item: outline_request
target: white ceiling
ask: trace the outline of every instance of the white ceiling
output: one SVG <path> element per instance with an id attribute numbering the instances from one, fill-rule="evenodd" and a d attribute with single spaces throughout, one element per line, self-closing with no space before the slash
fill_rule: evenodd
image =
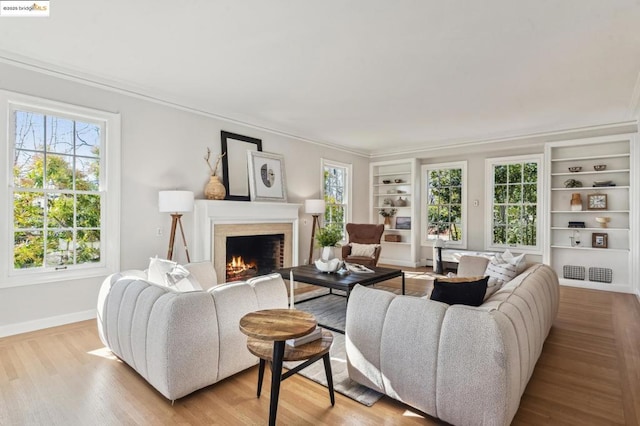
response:
<path id="1" fill-rule="evenodd" d="M 640 93 L 640 0 L 487 0 L 347 0 L 193 0 L 189 1 L 113 0 L 108 1 L 53 0 L 50 18 L 0 18 L 0 57 L 9 60 L 18 59 L 52 68 L 219 116 L 364 153 L 378 153 L 622 122 L 637 118 Z"/>

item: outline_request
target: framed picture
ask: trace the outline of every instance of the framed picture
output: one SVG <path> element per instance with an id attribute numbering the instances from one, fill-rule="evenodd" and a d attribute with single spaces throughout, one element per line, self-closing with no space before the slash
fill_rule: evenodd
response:
<path id="1" fill-rule="evenodd" d="M 588 199 L 587 208 L 590 210 L 607 210 L 607 194 L 589 194 Z"/>
<path id="2" fill-rule="evenodd" d="M 247 152 L 258 151 L 262 151 L 262 143 L 260 139 L 253 138 L 224 131 L 221 131 L 222 154 L 226 154 L 222 157 L 223 175 L 223 182 L 226 192 L 225 200 L 249 201 L 250 197 L 248 171 L 247 158 Z"/>
<path id="3" fill-rule="evenodd" d="M 264 201 L 287 202 L 286 182 L 285 173 L 284 160 L 283 155 L 256 151 L 247 151 L 247 155 L 249 182 L 249 186 L 251 201 Z"/>
<path id="4" fill-rule="evenodd" d="M 608 248 L 608 234 L 606 233 L 592 233 L 592 247 L 597 248 Z"/>
<path id="5" fill-rule="evenodd" d="M 398 229 L 408 230 L 411 229 L 411 217 L 403 217 L 399 216 L 397 217 L 396 218 L 396 223 L 395 228 Z"/>

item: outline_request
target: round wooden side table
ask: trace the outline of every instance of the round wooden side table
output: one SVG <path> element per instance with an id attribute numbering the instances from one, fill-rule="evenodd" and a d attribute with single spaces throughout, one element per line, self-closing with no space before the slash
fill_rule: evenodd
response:
<path id="1" fill-rule="evenodd" d="M 269 425 L 275 425 L 279 393 L 280 383 L 287 378 L 319 360 L 323 359 L 331 403 L 333 407 L 335 401 L 329 351 L 333 340 L 333 335 L 328 330 L 323 330 L 322 338 L 297 347 L 286 345 L 286 340 L 301 337 L 313 331 L 318 324 L 312 314 L 294 309 L 270 309 L 249 313 L 240 319 L 240 330 L 248 336 L 247 347 L 250 352 L 260 358 L 257 396 L 260 397 L 266 361 L 270 361 L 272 365 L 271 391 L 269 421 Z M 307 361 L 282 374 L 282 367 L 283 361 L 303 361 Z"/>

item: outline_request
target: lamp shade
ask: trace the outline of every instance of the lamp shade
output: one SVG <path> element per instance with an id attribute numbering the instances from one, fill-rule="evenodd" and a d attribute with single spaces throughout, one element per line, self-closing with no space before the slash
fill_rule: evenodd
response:
<path id="1" fill-rule="evenodd" d="M 181 191 L 174 190 L 170 191 L 159 191 L 159 211 L 162 212 L 174 213 L 191 212 L 194 206 L 194 193 L 191 191 Z"/>
<path id="2" fill-rule="evenodd" d="M 439 238 L 435 240 L 434 243 L 433 247 L 440 248 L 446 247 L 445 246 L 445 241 Z"/>
<path id="3" fill-rule="evenodd" d="M 305 200 L 305 212 L 308 214 L 324 214 L 325 212 L 325 201 L 321 199 L 308 199 L 310 200 Z"/>

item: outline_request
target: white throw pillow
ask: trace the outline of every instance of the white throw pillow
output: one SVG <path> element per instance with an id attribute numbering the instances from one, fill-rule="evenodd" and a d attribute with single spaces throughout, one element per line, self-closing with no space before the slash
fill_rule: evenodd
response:
<path id="1" fill-rule="evenodd" d="M 158 258 L 157 256 L 150 259 L 148 270 L 148 274 L 147 279 L 152 283 L 164 286 L 168 286 L 167 277 L 167 273 L 171 272 L 177 263 L 169 260 Z"/>
<path id="2" fill-rule="evenodd" d="M 368 244 L 350 243 L 351 248 L 351 252 L 350 256 L 359 257 L 374 257 L 375 250 L 380 245 L 376 244 Z"/>
<path id="3" fill-rule="evenodd" d="M 148 281 L 161 286 L 167 287 L 180 292 L 185 292 L 189 291 L 202 290 L 202 288 L 198 281 L 192 276 L 186 268 L 174 262 L 156 257 L 150 259 L 148 274 Z"/>
<path id="4" fill-rule="evenodd" d="M 514 278 L 518 275 L 517 269 L 516 265 L 503 261 L 501 256 L 497 255 L 490 260 L 484 274 L 489 276 L 488 287 L 496 286 L 500 287 Z"/>
<path id="5" fill-rule="evenodd" d="M 500 255 L 502 259 L 505 263 L 509 263 L 516 266 L 518 274 L 522 273 L 526 268 L 525 255 L 524 253 L 518 256 L 514 256 L 508 249 Z"/>

